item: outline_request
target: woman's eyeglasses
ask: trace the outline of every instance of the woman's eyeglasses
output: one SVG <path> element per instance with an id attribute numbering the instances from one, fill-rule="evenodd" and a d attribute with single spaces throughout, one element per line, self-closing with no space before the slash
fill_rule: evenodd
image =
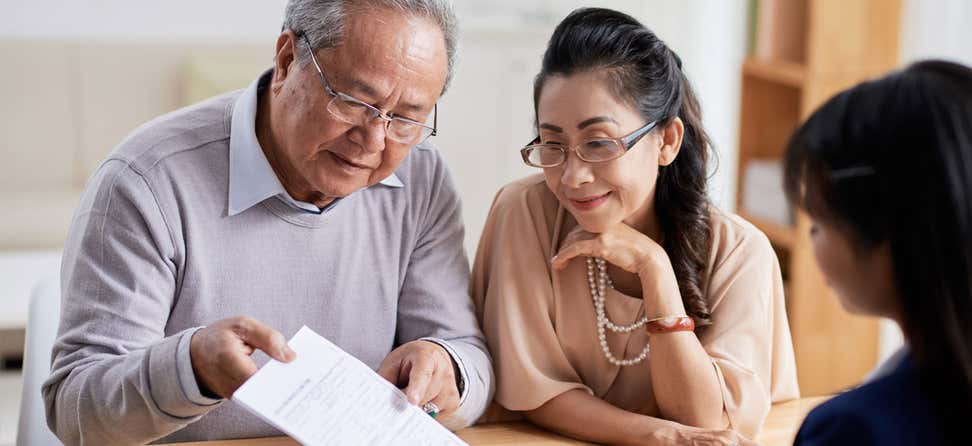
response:
<path id="1" fill-rule="evenodd" d="M 620 138 L 594 138 L 586 140 L 575 146 L 566 146 L 562 144 L 547 144 L 539 143 L 539 137 L 523 148 L 520 152 L 524 162 L 529 166 L 541 168 L 556 167 L 566 162 L 568 151 L 575 151 L 581 160 L 591 163 L 611 161 L 622 156 L 636 144 L 642 137 L 650 132 L 662 120 L 656 120 L 646 124 L 640 128 L 627 135 Z"/>

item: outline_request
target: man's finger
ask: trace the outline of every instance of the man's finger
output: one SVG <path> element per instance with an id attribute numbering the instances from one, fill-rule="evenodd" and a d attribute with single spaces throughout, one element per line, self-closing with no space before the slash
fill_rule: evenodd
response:
<path id="1" fill-rule="evenodd" d="M 443 383 L 443 373 L 434 371 L 424 394 L 420 399 L 419 403 L 422 404 L 432 401 L 439 397 L 444 392 Z"/>
<path id="2" fill-rule="evenodd" d="M 296 358 L 296 353 L 287 345 L 285 337 L 276 330 L 263 323 L 251 318 L 242 318 L 239 322 L 239 327 L 238 334 L 244 342 L 267 353 L 272 358 L 282 362 L 289 362 Z"/>
<path id="3" fill-rule="evenodd" d="M 406 395 L 412 404 L 418 405 L 424 400 L 434 372 L 434 362 L 426 356 L 419 356 L 419 359 L 414 360 L 409 375 L 408 385 L 405 390 Z"/>
<path id="4" fill-rule="evenodd" d="M 430 401 L 440 409 L 436 417 L 437 421 L 442 422 L 449 418 L 452 414 L 453 415 L 458 407 L 460 399 L 458 393 L 444 389 L 435 397 Z"/>
<path id="5" fill-rule="evenodd" d="M 394 355 L 390 355 L 384 359 L 379 368 L 377 373 L 382 377 L 397 387 L 399 386 L 399 376 L 401 368 L 401 361 L 392 357 Z"/>

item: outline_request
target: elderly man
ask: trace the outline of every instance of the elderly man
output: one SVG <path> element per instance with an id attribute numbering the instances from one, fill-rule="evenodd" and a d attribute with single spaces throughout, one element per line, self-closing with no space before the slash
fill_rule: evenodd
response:
<path id="1" fill-rule="evenodd" d="M 225 402 L 268 356 L 287 362 L 295 357 L 284 340 L 307 324 L 402 388 L 412 403 L 434 410 L 449 428 L 466 427 L 484 411 L 492 388 L 491 365 L 467 292 L 468 264 L 463 250 L 459 200 L 441 156 L 425 140 L 436 133 L 436 101 L 448 83 L 456 53 L 456 20 L 445 0 L 290 0 L 283 29 L 277 40 L 274 66 L 244 91 L 220 96 L 154 120 L 129 136 L 92 176 L 72 224 L 62 266 L 63 307 L 51 378 L 43 386 L 50 428 L 67 444 L 131 444 L 276 435 L 281 434 L 236 404 Z"/>

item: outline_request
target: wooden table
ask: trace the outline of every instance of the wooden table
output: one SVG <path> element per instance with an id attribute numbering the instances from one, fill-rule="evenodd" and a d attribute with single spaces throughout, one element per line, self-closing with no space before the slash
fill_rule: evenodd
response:
<path id="1" fill-rule="evenodd" d="M 509 423 L 493 423 L 478 425 L 456 432 L 459 437 L 471 445 L 478 446 L 520 445 L 530 446 L 584 445 L 589 443 L 572 440 L 547 431 L 525 422 L 513 422 Z M 812 397 L 775 405 L 772 409 L 761 431 L 757 437 L 757 443 L 768 446 L 790 446 L 797 431 L 806 414 L 829 397 Z M 287 437 L 274 437 L 270 438 L 183 443 L 174 444 L 174 446 L 300 446 L 297 442 Z"/>
<path id="2" fill-rule="evenodd" d="M 769 446 L 791 446 L 796 433 L 807 414 L 818 405 L 831 398 L 831 396 L 823 397 L 810 397 L 779 404 L 773 406 L 761 430 L 756 439 L 759 444 Z"/>

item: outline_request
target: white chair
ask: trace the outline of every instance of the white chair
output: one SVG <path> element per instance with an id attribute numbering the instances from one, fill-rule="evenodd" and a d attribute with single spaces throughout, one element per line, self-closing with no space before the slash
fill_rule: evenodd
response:
<path id="1" fill-rule="evenodd" d="M 49 375 L 52 348 L 55 340 L 59 322 L 60 304 L 60 292 L 58 280 L 52 277 L 41 280 L 34 288 L 30 302 L 25 338 L 23 370 L 23 385 L 16 445 L 21 446 L 58 446 L 63 445 L 48 428 L 44 403 L 41 394 L 41 386 Z"/>

